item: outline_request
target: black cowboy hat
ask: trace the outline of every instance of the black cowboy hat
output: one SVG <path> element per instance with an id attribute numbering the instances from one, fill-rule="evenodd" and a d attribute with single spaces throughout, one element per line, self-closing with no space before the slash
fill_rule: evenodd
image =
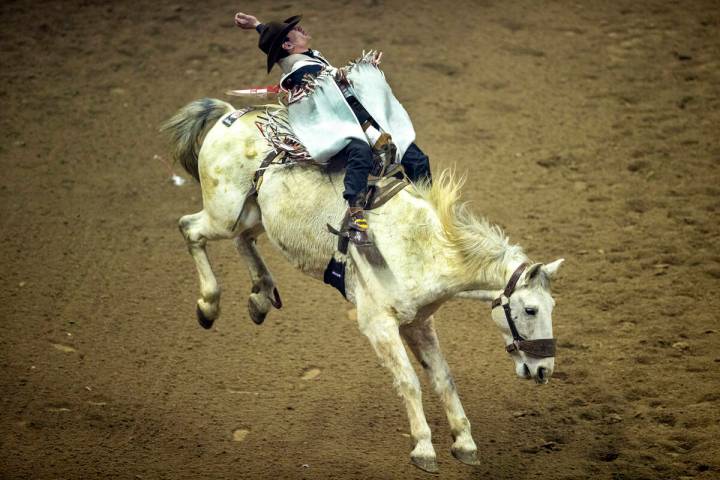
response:
<path id="1" fill-rule="evenodd" d="M 273 66 L 279 59 L 284 57 L 285 52 L 282 46 L 286 39 L 288 34 L 301 20 L 301 16 L 297 15 L 289 18 L 281 22 L 270 22 L 263 25 L 264 27 L 260 35 L 258 46 L 267 56 L 267 71 L 270 72 Z"/>

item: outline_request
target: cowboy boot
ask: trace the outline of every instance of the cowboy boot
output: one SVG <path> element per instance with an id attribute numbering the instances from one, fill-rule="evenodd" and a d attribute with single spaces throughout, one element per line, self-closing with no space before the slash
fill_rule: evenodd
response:
<path id="1" fill-rule="evenodd" d="M 361 202 L 355 201 L 350 203 L 348 211 L 349 218 L 348 223 L 348 239 L 357 246 L 367 246 L 372 244 L 368 234 L 369 228 L 368 223 L 364 215 L 364 210 Z"/>

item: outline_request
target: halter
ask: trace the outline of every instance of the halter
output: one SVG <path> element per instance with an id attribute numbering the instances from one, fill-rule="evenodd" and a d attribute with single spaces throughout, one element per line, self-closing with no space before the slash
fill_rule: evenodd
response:
<path id="1" fill-rule="evenodd" d="M 491 310 L 502 305 L 507 322 L 513 337 L 513 342 L 506 346 L 506 350 L 509 354 L 515 351 L 522 351 L 531 356 L 542 358 L 554 357 L 556 349 L 556 342 L 555 338 L 545 339 L 525 340 L 519 333 L 515 324 L 512 318 L 509 301 L 523 272 L 529 264 L 523 263 L 515 270 L 507 284 L 502 294 L 492 302 Z"/>

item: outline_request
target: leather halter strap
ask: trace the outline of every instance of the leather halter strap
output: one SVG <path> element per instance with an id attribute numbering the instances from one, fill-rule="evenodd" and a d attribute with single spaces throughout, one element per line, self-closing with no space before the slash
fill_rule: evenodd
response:
<path id="1" fill-rule="evenodd" d="M 512 316 L 509 300 L 515 289 L 520 278 L 527 267 L 529 263 L 522 263 L 513 273 L 502 294 L 492 302 L 492 309 L 502 306 L 510 330 L 513 338 L 513 343 L 506 346 L 506 350 L 509 354 L 515 351 L 522 351 L 531 356 L 542 358 L 546 358 L 555 356 L 556 346 L 556 341 L 554 338 L 548 339 L 525 340 L 519 333 Z"/>
<path id="2" fill-rule="evenodd" d="M 492 308 L 496 308 L 502 304 L 502 298 L 504 297 L 508 298 L 512 295 L 522 274 L 527 267 L 529 263 L 522 263 L 513 273 L 506 286 L 501 296 L 492 301 Z"/>

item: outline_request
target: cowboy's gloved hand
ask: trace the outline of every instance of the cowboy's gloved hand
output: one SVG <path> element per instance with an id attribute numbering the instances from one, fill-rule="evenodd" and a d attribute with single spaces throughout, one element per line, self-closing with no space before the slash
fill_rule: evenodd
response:
<path id="1" fill-rule="evenodd" d="M 254 29 L 260 23 L 256 17 L 240 12 L 236 12 L 234 19 L 235 25 L 243 29 Z"/>

